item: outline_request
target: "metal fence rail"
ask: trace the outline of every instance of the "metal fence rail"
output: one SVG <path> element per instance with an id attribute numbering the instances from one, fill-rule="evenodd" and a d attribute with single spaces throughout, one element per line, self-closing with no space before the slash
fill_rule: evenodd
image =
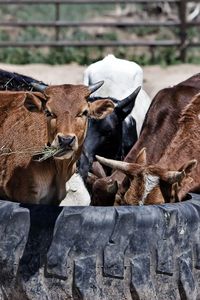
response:
<path id="1" fill-rule="evenodd" d="M 200 42 L 190 42 L 188 39 L 188 28 L 195 26 L 200 26 L 200 22 L 196 21 L 188 22 L 186 16 L 187 4 L 192 1 L 184 0 L 148 0 L 149 3 L 156 3 L 160 2 L 177 3 L 179 14 L 179 21 L 167 21 L 163 22 L 159 21 L 151 21 L 147 22 L 143 21 L 108 21 L 104 22 L 90 21 L 84 21 L 80 22 L 74 21 L 70 22 L 61 20 L 60 13 L 60 6 L 64 4 L 100 4 L 104 5 L 109 4 L 126 4 L 130 3 L 134 4 L 147 2 L 147 1 L 137 0 L 92 0 L 22 0 L 0 0 L 0 5 L 6 5 L 15 4 L 19 5 L 24 4 L 29 4 L 33 5 L 40 4 L 50 4 L 55 6 L 55 20 L 53 21 L 0 21 L 0 28 L 10 27 L 12 28 L 16 27 L 25 28 L 30 26 L 33 27 L 40 27 L 55 28 L 55 37 L 54 41 L 34 41 L 34 40 L 26 42 L 14 41 L 0 41 L 0 47 L 58 47 L 65 46 L 69 47 L 71 46 L 76 47 L 85 46 L 83 47 L 97 46 L 101 47 L 114 46 L 114 47 L 121 46 L 141 46 L 154 47 L 161 46 L 165 47 L 172 46 L 177 46 L 180 51 L 180 57 L 183 62 L 186 57 L 186 52 L 188 47 L 200 47 Z M 159 26 L 168 27 L 179 27 L 179 37 L 175 40 L 154 40 L 150 41 L 144 40 L 120 40 L 116 41 L 94 40 L 79 41 L 63 40 L 60 39 L 60 31 L 62 28 L 85 27 L 100 27 L 98 26 L 105 27 L 119 28 L 134 27 L 161 27 Z M 193 1 L 197 3 L 200 1 L 198 0 Z"/>

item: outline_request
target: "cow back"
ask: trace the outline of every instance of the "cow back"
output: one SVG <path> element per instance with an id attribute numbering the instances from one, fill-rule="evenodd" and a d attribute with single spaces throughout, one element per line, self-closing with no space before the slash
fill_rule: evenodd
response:
<path id="1" fill-rule="evenodd" d="M 191 100 L 193 96 L 197 94 L 200 90 L 200 86 L 196 87 L 181 85 L 177 85 L 177 86 L 161 90 L 154 98 L 148 111 L 145 119 L 143 125 L 140 137 L 127 156 L 126 155 L 125 161 L 133 162 L 138 152 L 144 147 L 148 148 L 147 155 L 147 163 L 155 163 L 159 160 L 167 146 L 170 142 L 177 131 L 179 126 L 178 121 L 180 117 L 182 111 Z"/>

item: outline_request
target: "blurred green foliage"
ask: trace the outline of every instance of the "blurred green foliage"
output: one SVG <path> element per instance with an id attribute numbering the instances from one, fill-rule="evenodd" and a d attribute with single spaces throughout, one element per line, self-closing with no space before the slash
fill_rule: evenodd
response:
<path id="1" fill-rule="evenodd" d="M 97 47 L 66 47 L 44 48 L 26 48 L 8 47 L 6 48 L 0 48 L 0 62 L 16 64 L 41 63 L 56 64 L 64 64 L 72 62 L 76 62 L 79 64 L 89 64 L 104 57 L 108 53 L 113 53 L 118 57 L 135 61 L 142 65 L 155 64 L 167 65 L 180 63 L 179 50 L 175 47 L 160 47 L 154 48 L 138 47 L 117 47 L 113 48 L 109 47 L 105 48 Z M 59 35 L 60 40 L 70 40 L 74 41 L 95 40 L 116 41 L 120 39 L 132 39 L 171 40 L 176 38 L 178 33 L 178 28 L 171 29 L 167 28 L 148 27 L 126 28 L 92 28 L 60 28 Z M 0 19 L 3 21 L 55 21 L 56 9 L 55 5 L 42 4 L 38 5 L 24 5 L 20 4 L 16 5 L 0 5 Z M 103 5 L 98 4 L 88 5 L 78 5 L 73 4 L 69 5 L 60 5 L 60 20 L 75 21 L 99 20 L 100 15 L 102 20 L 107 17 L 111 17 L 114 13 L 116 6 L 111 4 Z M 51 41 L 55 40 L 56 33 L 54 28 L 49 28 L 33 27 L 29 26 L 24 28 L 4 28 L 0 29 L 0 41 L 15 41 L 24 42 L 33 41 Z M 197 47 L 196 49 L 188 49 L 187 62 L 194 63 L 200 63 L 200 52 Z M 199 37 L 197 28 L 189 28 L 188 34 L 190 41 L 196 41 Z"/>

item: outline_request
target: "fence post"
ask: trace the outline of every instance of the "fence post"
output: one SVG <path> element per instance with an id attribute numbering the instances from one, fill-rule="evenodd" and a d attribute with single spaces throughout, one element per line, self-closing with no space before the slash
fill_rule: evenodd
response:
<path id="1" fill-rule="evenodd" d="M 58 21 L 60 21 L 60 3 L 55 3 L 55 19 L 56 23 Z M 56 41 L 60 41 L 59 40 L 60 27 L 59 26 L 55 26 L 55 37 Z"/>
<path id="2" fill-rule="evenodd" d="M 186 57 L 187 45 L 186 46 L 187 38 L 187 18 L 186 14 L 187 6 L 187 0 L 180 0 L 179 9 L 179 15 L 181 24 L 180 25 L 180 43 L 181 41 L 180 50 L 180 58 L 182 62 L 184 62 L 186 61 Z"/>

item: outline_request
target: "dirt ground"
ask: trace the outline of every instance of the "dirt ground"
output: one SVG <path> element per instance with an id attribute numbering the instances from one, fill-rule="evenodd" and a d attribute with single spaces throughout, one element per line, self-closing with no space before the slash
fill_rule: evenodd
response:
<path id="1" fill-rule="evenodd" d="M 46 83 L 51 84 L 73 83 L 75 84 L 82 83 L 83 77 L 83 72 L 87 66 L 80 66 L 76 64 L 62 65 L 55 65 L 55 66 L 39 64 L 21 65 L 16 65 L 0 64 L 0 68 L 7 70 L 16 72 L 31 76 Z M 195 74 L 200 72 L 200 65 L 182 64 L 168 67 L 154 66 L 148 66 L 143 68 L 144 72 L 144 88 L 148 94 L 152 97 L 162 88 L 174 85 L 186 79 Z"/>

